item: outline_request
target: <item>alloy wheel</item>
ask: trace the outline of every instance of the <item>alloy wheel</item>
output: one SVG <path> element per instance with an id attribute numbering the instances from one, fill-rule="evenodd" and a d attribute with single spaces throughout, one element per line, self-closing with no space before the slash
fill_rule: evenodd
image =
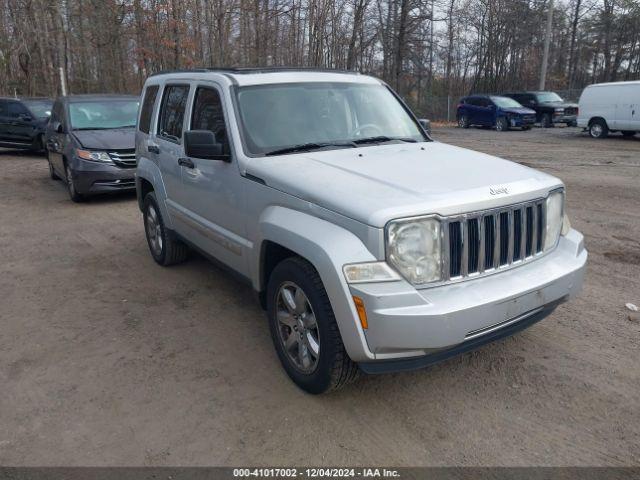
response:
<path id="1" fill-rule="evenodd" d="M 599 138 L 602 136 L 603 130 L 602 125 L 599 123 L 595 123 L 591 125 L 590 130 L 591 136 L 594 138 Z"/>
<path id="2" fill-rule="evenodd" d="M 145 220 L 146 231 L 149 241 L 149 243 L 155 255 L 159 257 L 162 253 L 163 244 L 162 229 L 158 214 L 153 204 L 150 204 L 147 209 L 147 212 Z"/>
<path id="3" fill-rule="evenodd" d="M 276 316 L 279 339 L 289 360 L 296 369 L 305 374 L 310 374 L 317 368 L 320 354 L 320 343 L 319 330 L 315 315 L 308 299 L 302 288 L 292 282 L 285 282 L 279 288 L 276 298 Z"/>

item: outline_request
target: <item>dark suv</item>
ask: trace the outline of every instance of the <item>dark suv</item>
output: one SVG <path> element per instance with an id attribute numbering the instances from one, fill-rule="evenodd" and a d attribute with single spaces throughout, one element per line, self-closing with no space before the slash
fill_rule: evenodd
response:
<path id="1" fill-rule="evenodd" d="M 0 98 L 0 147 L 10 148 L 27 149 L 35 151 L 43 151 L 43 137 L 52 106 L 54 100 L 47 98 Z"/>
<path id="2" fill-rule="evenodd" d="M 135 190 L 135 173 L 136 169 L 135 148 L 135 129 L 139 100 L 138 96 L 108 95 L 78 95 L 58 98 L 54 104 L 46 132 L 45 141 L 51 179 L 65 179 L 71 200 L 78 202 L 90 194 L 117 192 L 125 190 Z"/>
<path id="3" fill-rule="evenodd" d="M 551 127 L 557 123 L 563 123 L 574 128 L 577 124 L 578 104 L 565 102 L 558 94 L 551 92 L 538 91 L 536 92 L 527 92 L 505 93 L 503 95 L 514 99 L 526 107 L 533 109 L 536 113 L 536 120 L 541 126 L 546 128 Z"/>
<path id="4" fill-rule="evenodd" d="M 493 95 L 472 95 L 467 97 L 462 98 L 457 108 L 457 117 L 458 125 L 462 128 L 467 128 L 472 125 L 493 127 L 499 131 L 505 131 L 512 127 L 518 127 L 524 130 L 531 128 L 535 121 L 535 111 L 524 107 L 514 100 L 506 97 Z"/>

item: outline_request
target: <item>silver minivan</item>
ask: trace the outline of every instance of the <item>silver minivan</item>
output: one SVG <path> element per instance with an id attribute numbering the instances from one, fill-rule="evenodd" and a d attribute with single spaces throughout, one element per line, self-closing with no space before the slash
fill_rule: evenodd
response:
<path id="1" fill-rule="evenodd" d="M 559 178 L 502 159 L 433 141 L 418 119 L 385 83 L 373 77 L 347 72 L 288 69 L 205 69 L 153 75 L 145 83 L 136 135 L 137 193 L 150 253 L 159 265 L 169 265 L 184 260 L 192 247 L 225 265 L 252 286 L 266 311 L 275 348 L 285 371 L 298 386 L 315 394 L 342 387 L 362 373 L 379 373 L 420 368 L 516 332 L 548 316 L 556 306 L 580 292 L 587 258 L 582 235 L 571 227 L 564 209 L 566 190 Z"/>

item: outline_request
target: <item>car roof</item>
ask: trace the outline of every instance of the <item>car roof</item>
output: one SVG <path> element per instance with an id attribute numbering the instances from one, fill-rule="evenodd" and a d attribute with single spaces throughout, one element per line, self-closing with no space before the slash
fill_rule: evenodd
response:
<path id="1" fill-rule="evenodd" d="M 634 80 L 632 81 L 626 81 L 612 82 L 600 83 L 589 85 L 585 88 L 596 87 L 610 86 L 629 85 L 640 85 L 640 80 Z"/>
<path id="2" fill-rule="evenodd" d="M 21 101 L 19 102 L 26 101 L 49 101 L 53 102 L 53 98 L 47 97 L 0 97 L 0 100 L 7 101 L 7 100 L 16 101 Z"/>
<path id="3" fill-rule="evenodd" d="M 354 71 L 329 69 L 288 67 L 258 67 L 256 68 L 209 68 L 160 72 L 150 76 L 149 79 L 177 79 L 188 80 L 199 79 L 204 80 L 222 76 L 238 86 L 280 83 L 315 82 L 333 82 L 354 83 L 383 84 L 381 80 Z"/>

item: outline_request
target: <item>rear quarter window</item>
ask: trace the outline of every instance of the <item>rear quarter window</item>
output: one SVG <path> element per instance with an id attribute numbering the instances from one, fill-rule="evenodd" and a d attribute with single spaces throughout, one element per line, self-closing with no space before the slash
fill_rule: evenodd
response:
<path id="1" fill-rule="evenodd" d="M 158 123 L 158 128 L 157 132 L 159 136 L 176 143 L 181 143 L 186 104 L 189 91 L 189 85 L 167 85 L 163 94 Z"/>
<path id="2" fill-rule="evenodd" d="M 142 105 L 139 123 L 139 130 L 145 133 L 149 133 L 150 131 L 153 109 L 159 88 L 159 85 L 151 85 L 146 89 Z"/>

